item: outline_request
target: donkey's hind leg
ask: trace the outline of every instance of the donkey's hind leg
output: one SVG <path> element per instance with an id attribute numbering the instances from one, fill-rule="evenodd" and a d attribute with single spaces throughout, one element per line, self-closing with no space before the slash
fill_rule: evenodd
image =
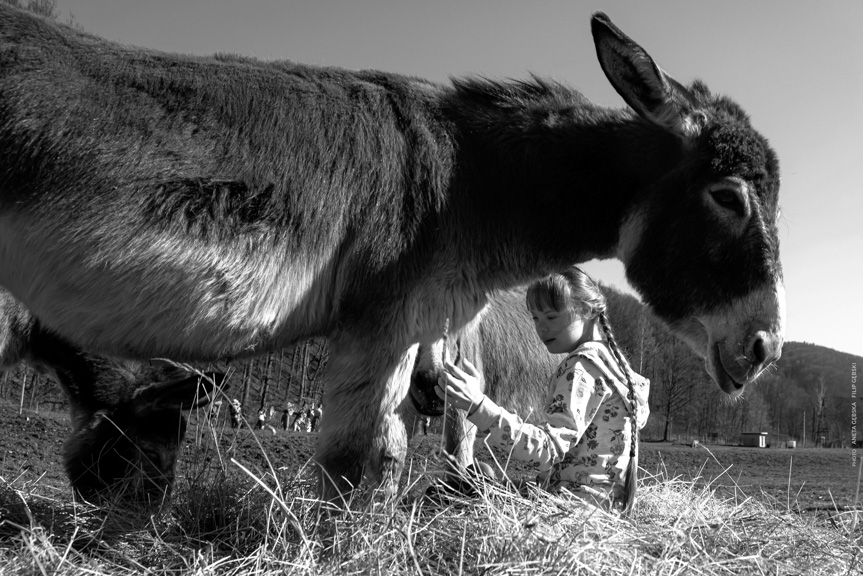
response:
<path id="1" fill-rule="evenodd" d="M 320 436 L 315 460 L 320 468 L 320 495 L 325 500 L 341 503 L 365 476 L 372 483 L 379 485 L 388 498 L 395 494 L 407 451 L 407 435 L 403 420 L 397 411 L 405 400 L 416 352 L 415 345 L 388 362 L 375 362 L 376 366 L 369 371 L 368 353 L 360 356 L 352 353 L 353 346 L 340 346 L 337 340 L 331 349 Z M 378 358 L 385 358 L 385 351 L 378 349 Z"/>

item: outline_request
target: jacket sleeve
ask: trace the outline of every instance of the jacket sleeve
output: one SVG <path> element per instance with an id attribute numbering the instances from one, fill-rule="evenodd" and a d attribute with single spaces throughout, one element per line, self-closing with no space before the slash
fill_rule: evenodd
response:
<path id="1" fill-rule="evenodd" d="M 545 409 L 546 424 L 539 426 L 527 423 L 523 419 L 499 406 L 487 397 L 468 420 L 477 426 L 479 436 L 486 438 L 489 444 L 509 451 L 512 457 L 519 460 L 549 466 L 561 460 L 571 447 L 581 439 L 603 401 L 610 393 L 609 387 L 586 372 L 581 359 L 567 359 L 557 371 L 550 384 L 551 399 Z"/>

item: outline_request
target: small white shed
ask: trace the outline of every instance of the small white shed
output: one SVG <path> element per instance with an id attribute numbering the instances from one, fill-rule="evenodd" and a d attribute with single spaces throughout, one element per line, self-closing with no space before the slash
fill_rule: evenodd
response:
<path id="1" fill-rule="evenodd" d="M 765 448 L 766 444 L 767 432 L 743 432 L 741 435 L 741 446 Z"/>

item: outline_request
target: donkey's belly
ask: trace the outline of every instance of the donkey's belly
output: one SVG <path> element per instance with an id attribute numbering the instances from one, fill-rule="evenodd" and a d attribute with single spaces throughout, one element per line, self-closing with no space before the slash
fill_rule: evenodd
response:
<path id="1" fill-rule="evenodd" d="M 294 339 L 322 332 L 331 321 L 333 274 L 336 264 L 330 255 L 291 254 L 287 247 L 269 243 L 267 249 L 244 249 L 227 244 L 207 245 L 147 231 L 124 239 L 78 235 L 41 225 L 24 226 L 5 217 L 0 223 L 0 281 L 47 326 L 84 349 L 136 357 L 166 356 L 177 359 L 205 359 L 253 353 L 283 345 Z"/>

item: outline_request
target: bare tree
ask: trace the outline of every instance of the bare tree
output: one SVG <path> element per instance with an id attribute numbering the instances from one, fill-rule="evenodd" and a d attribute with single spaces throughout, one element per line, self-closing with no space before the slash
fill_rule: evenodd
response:
<path id="1" fill-rule="evenodd" d="M 309 362 L 310 346 L 311 340 L 307 340 L 303 345 L 302 354 L 302 362 L 300 380 L 300 387 L 298 403 L 302 406 L 306 393 L 306 381 L 308 372 Z"/>
<path id="2" fill-rule="evenodd" d="M 278 394 L 278 390 L 281 385 L 282 381 L 282 375 L 285 358 L 285 353 L 284 349 L 281 349 L 278 354 L 278 368 L 275 382 L 276 384 L 276 394 Z"/>
<path id="3" fill-rule="evenodd" d="M 11 370 L 7 370 L 3 372 L 2 378 L 0 378 L 0 398 L 4 398 L 8 394 L 7 389 L 9 387 L 11 372 Z"/>
<path id="4" fill-rule="evenodd" d="M 744 394 L 744 399 L 747 406 L 748 425 L 751 430 L 759 432 L 766 431 L 770 428 L 770 419 L 768 405 L 764 398 L 760 387 L 753 386 L 747 388 Z"/>
<path id="5" fill-rule="evenodd" d="M 270 377 L 273 355 L 272 353 L 267 353 L 266 360 L 260 398 L 259 410 L 266 410 L 266 400 L 268 395 L 270 384 Z"/>
<path id="6" fill-rule="evenodd" d="M 655 396 L 656 403 L 664 420 L 663 440 L 669 441 L 671 437 L 672 426 L 676 418 L 681 415 L 689 402 L 694 384 L 698 378 L 695 373 L 696 363 L 691 352 L 678 340 L 661 328 L 655 330 L 654 338 L 658 348 L 652 356 L 651 367 L 651 389 Z"/>
<path id="7" fill-rule="evenodd" d="M 295 347 L 291 352 L 291 357 L 290 368 L 288 374 L 288 382 L 286 387 L 285 400 L 285 405 L 286 409 L 290 401 L 291 395 L 291 391 L 293 384 L 294 375 L 296 371 L 296 367 L 297 361 L 299 356 L 297 352 L 299 347 Z"/>
<path id="8" fill-rule="evenodd" d="M 254 368 L 254 359 L 248 359 L 244 372 L 242 393 L 241 400 L 241 405 L 246 408 L 249 397 Z"/>
<path id="9" fill-rule="evenodd" d="M 316 350 L 310 355 L 309 362 L 309 367 L 307 372 L 309 381 L 308 395 L 313 401 L 321 396 L 321 387 L 322 379 L 319 377 L 323 374 L 328 357 L 327 341 L 324 339 L 315 339 L 312 342 Z"/>
<path id="10" fill-rule="evenodd" d="M 26 2 L 23 0 L 0 0 L 5 3 L 14 7 L 24 9 L 36 14 L 42 16 L 56 20 L 58 15 L 56 9 L 56 0 L 27 0 Z"/>

